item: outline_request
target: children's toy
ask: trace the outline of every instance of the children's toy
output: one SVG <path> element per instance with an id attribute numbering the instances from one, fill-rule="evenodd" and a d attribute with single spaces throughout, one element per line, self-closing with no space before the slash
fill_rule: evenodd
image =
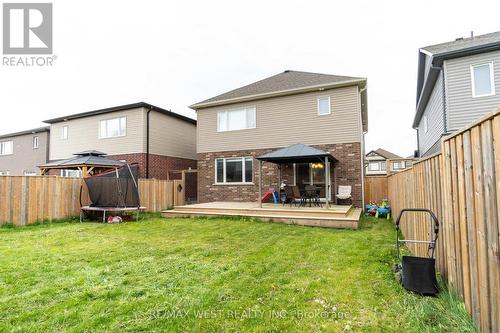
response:
<path id="1" fill-rule="evenodd" d="M 378 206 L 376 202 L 370 202 L 370 204 L 366 206 L 366 214 L 373 216 L 377 217 L 375 218 L 384 217 L 390 219 L 391 208 L 388 204 L 388 199 L 383 199 L 379 205 Z"/>
<path id="2" fill-rule="evenodd" d="M 279 197 L 278 193 L 273 189 L 275 188 L 270 188 L 269 191 L 268 191 L 262 196 L 261 201 L 264 202 L 265 202 L 265 200 L 272 196 L 273 200 L 274 203 L 277 204 L 279 203 Z"/>

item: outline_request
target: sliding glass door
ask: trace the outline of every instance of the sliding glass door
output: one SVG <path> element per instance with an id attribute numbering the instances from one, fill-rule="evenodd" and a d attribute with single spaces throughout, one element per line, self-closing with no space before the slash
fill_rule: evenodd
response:
<path id="1" fill-rule="evenodd" d="M 314 185 L 320 188 L 320 197 L 325 199 L 325 164 L 321 162 L 316 163 L 298 163 L 294 164 L 295 176 L 295 183 L 299 188 L 300 190 L 304 190 L 306 185 Z"/>

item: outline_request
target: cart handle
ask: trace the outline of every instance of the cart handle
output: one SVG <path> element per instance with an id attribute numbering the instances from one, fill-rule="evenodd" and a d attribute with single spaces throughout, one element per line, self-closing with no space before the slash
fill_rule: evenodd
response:
<path id="1" fill-rule="evenodd" d="M 437 236 L 439 229 L 439 223 L 437 218 L 433 212 L 429 209 L 421 208 L 406 208 L 401 210 L 398 217 L 396 221 L 396 230 L 399 231 L 400 220 L 404 212 L 425 212 L 429 213 L 434 222 L 434 232 Z"/>
<path id="2" fill-rule="evenodd" d="M 429 209 L 421 208 L 406 208 L 401 210 L 396 221 L 396 240 L 397 252 L 398 262 L 400 259 L 400 252 L 399 245 L 400 241 L 398 235 L 399 227 L 401 218 L 404 212 L 424 212 L 429 213 L 431 217 L 434 222 L 434 235 L 433 239 L 429 243 L 428 256 L 431 249 L 430 259 L 434 257 L 435 246 L 437 241 L 439 228 L 439 223 L 437 218 L 433 212 Z"/>

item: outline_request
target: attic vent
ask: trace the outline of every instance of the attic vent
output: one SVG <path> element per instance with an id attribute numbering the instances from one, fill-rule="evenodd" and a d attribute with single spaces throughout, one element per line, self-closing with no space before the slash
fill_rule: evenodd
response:
<path id="1" fill-rule="evenodd" d="M 292 71 L 290 70 L 285 70 L 284 73 L 288 73 Z"/>
<path id="2" fill-rule="evenodd" d="M 458 39 L 457 37 L 455 41 L 461 41 L 465 38 L 462 37 L 459 37 Z"/>

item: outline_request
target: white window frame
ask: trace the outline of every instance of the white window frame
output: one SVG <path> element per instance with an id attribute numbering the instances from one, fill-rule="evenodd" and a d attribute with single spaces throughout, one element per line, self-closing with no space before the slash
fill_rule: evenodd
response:
<path id="1" fill-rule="evenodd" d="M 392 162 L 392 169 L 395 170 L 399 170 L 403 169 L 402 166 L 400 162 Z"/>
<path id="2" fill-rule="evenodd" d="M 225 132 L 238 131 L 251 129 L 255 129 L 257 125 L 256 119 L 257 114 L 257 110 L 256 106 L 246 106 L 248 107 L 244 107 L 235 109 L 222 110 L 217 112 L 217 120 L 216 118 L 217 126 L 217 132 Z M 227 129 L 229 125 L 228 118 L 229 120 L 228 114 L 231 112 L 235 112 L 244 110 L 245 112 L 245 116 L 246 122 L 248 119 L 248 112 L 249 108 L 254 110 L 253 116 L 254 114 L 253 124 L 255 124 L 251 127 L 248 126 L 248 123 L 245 124 L 247 127 L 239 129 Z M 219 120 L 221 117 L 225 117 L 226 121 L 226 129 L 221 129 Z"/>
<path id="3" fill-rule="evenodd" d="M 0 170 L 0 176 L 8 176 L 10 175 L 10 171 L 8 170 Z"/>
<path id="4" fill-rule="evenodd" d="M 476 64 L 470 65 L 471 80 L 472 92 L 472 97 L 475 98 L 491 96 L 493 96 L 496 94 L 495 90 L 494 71 L 493 62 L 488 62 L 490 63 L 486 63 Z M 476 95 L 475 90 L 475 81 L 474 68 L 477 67 L 481 66 L 485 66 L 486 65 L 490 66 L 489 67 L 490 75 L 490 79 L 491 93 L 487 94 Z"/>
<path id="5" fill-rule="evenodd" d="M 382 171 L 381 168 L 380 162 L 369 162 L 368 165 L 368 171 L 373 172 Z M 377 165 L 377 169 L 371 169 L 370 166 L 373 165 Z"/>
<path id="6" fill-rule="evenodd" d="M 25 176 L 37 176 L 37 172 L 35 171 L 24 171 L 23 174 Z"/>
<path id="7" fill-rule="evenodd" d="M 119 116 L 121 117 L 117 117 L 99 120 L 98 123 L 98 138 L 101 139 L 107 139 L 112 138 L 125 137 L 127 134 L 127 122 L 128 124 L 127 116 Z M 121 134 L 114 136 L 110 136 L 108 132 L 107 123 L 107 122 L 112 120 L 116 120 L 118 119 L 119 126 L 120 128 L 120 132 L 123 130 L 123 134 Z M 102 122 L 106 122 L 106 136 L 103 136 L 101 132 L 101 124 Z M 121 127 L 121 119 L 125 119 L 125 128 L 123 129 Z"/>
<path id="8" fill-rule="evenodd" d="M 82 172 L 79 170 L 65 169 L 61 169 L 60 172 L 60 176 L 62 177 L 66 177 L 81 178 L 82 176 Z M 71 174 L 75 174 L 76 175 L 71 175 Z"/>
<path id="9" fill-rule="evenodd" d="M 14 151 L 14 148 L 13 141 L 11 140 L 7 141 L 0 142 L 0 156 L 2 156 L 13 155 Z M 5 148 L 6 144 L 10 144 L 11 148 L 11 151 L 9 153 L 5 153 Z"/>
<path id="10" fill-rule="evenodd" d="M 33 139 L 33 149 L 38 149 L 39 147 L 39 138 L 38 136 L 34 136 Z"/>
<path id="11" fill-rule="evenodd" d="M 317 99 L 317 112 L 319 116 L 323 116 L 330 115 L 331 113 L 331 97 L 328 95 L 324 96 L 318 96 Z M 326 113 L 320 113 L 320 99 L 323 99 L 326 98 L 328 99 L 328 112 Z"/>
<path id="12" fill-rule="evenodd" d="M 63 140 L 67 140 L 69 136 L 69 126 L 67 125 L 61 127 L 61 139 Z"/>
<path id="13" fill-rule="evenodd" d="M 426 115 L 424 115 L 423 118 L 423 127 L 424 133 L 428 133 L 428 119 Z"/>
<path id="14" fill-rule="evenodd" d="M 246 156 L 242 157 L 233 157 L 221 158 L 217 158 L 214 160 L 215 164 L 215 184 L 220 185 L 253 185 L 253 177 L 254 179 L 253 170 L 253 157 L 251 156 Z M 226 179 L 226 161 L 229 160 L 233 160 L 235 159 L 241 159 L 242 161 L 242 181 L 240 182 L 227 182 Z M 250 158 L 252 162 L 252 179 L 250 182 L 246 182 L 245 179 L 246 169 L 246 165 L 245 161 Z M 223 182 L 218 182 L 217 177 L 218 165 L 217 161 L 219 160 L 223 160 Z"/>

